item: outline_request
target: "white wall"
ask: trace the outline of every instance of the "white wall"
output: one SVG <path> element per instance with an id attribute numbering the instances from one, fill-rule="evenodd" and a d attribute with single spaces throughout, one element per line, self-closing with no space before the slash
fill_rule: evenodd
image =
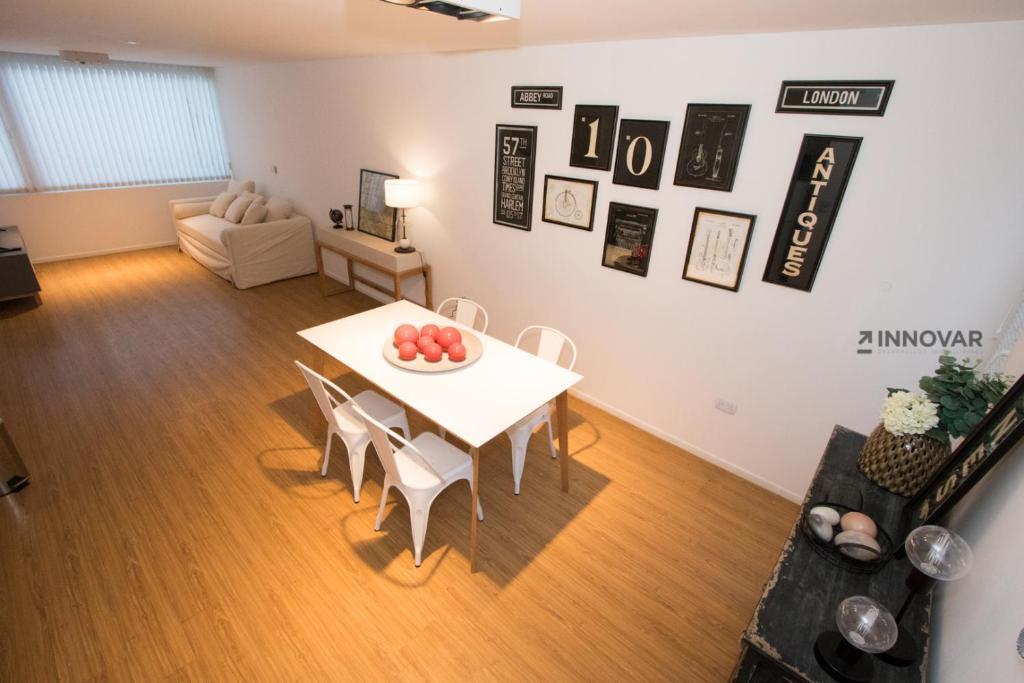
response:
<path id="1" fill-rule="evenodd" d="M 360 166 L 420 178 L 428 185 L 425 206 L 410 212 L 411 236 L 433 264 L 437 296 L 470 295 L 490 309 L 493 333 L 509 341 L 527 323 L 548 323 L 569 333 L 580 347 L 581 392 L 690 449 L 796 499 L 802 495 L 835 422 L 867 432 L 874 426 L 887 385 L 911 385 L 935 364 L 936 354 L 856 356 L 858 330 L 886 328 L 979 328 L 990 334 L 1024 281 L 1020 265 L 1024 247 L 1020 115 L 1024 94 L 1016 69 L 1024 57 L 1024 23 L 1013 23 L 624 42 L 443 55 L 368 58 L 217 69 L 218 88 L 236 176 L 253 176 L 265 189 L 291 198 L 321 226 L 330 207 L 356 202 Z M 864 142 L 812 294 L 789 290 L 760 280 L 801 139 L 806 132 L 864 136 Z M 567 166 L 574 103 L 619 104 L 621 117 L 670 119 L 671 130 L 660 191 L 613 186 L 610 175 Z M 687 102 L 734 102 L 754 105 L 732 194 L 676 187 L 671 182 Z M 682 261 L 695 205 L 757 214 L 744 280 L 738 295 L 681 280 Z M 494 124 L 518 123 L 539 125 L 533 231 L 525 232 L 491 224 Z M 775 102 L 782 79 L 896 79 L 895 89 L 885 118 L 774 114 Z M 660 208 L 650 271 L 646 279 L 600 267 L 608 200 Z M 540 195 L 545 172 L 600 180 L 595 230 L 591 233 L 540 222 Z M 514 84 L 563 84 L 567 106 L 559 113 L 509 108 L 509 87 Z M 739 404 L 735 417 L 714 410 L 716 396 Z"/>
<path id="2" fill-rule="evenodd" d="M 213 195 L 223 190 L 225 182 L 208 182 L 77 191 L 0 195 L 0 224 L 19 225 L 31 258 L 37 262 L 71 258 L 172 244 L 176 239 L 168 204 L 171 199 Z"/>

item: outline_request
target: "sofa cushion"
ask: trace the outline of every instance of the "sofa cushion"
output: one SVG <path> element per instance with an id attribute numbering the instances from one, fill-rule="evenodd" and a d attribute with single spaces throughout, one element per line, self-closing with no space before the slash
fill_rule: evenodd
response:
<path id="1" fill-rule="evenodd" d="M 246 211 L 239 224 L 245 225 L 256 224 L 264 222 L 268 212 L 267 206 L 263 203 L 258 201 L 253 201 Z"/>
<path id="2" fill-rule="evenodd" d="M 226 248 L 221 239 L 222 232 L 233 225 L 225 219 L 208 214 L 204 214 L 177 221 L 177 226 L 180 231 L 204 245 L 213 251 L 226 257 Z"/>
<path id="3" fill-rule="evenodd" d="M 292 205 L 290 201 L 276 197 L 271 197 L 267 202 L 268 213 L 266 217 L 266 222 L 270 222 L 289 218 L 292 214 Z"/>
<path id="4" fill-rule="evenodd" d="M 237 194 L 240 194 L 247 191 L 251 193 L 255 193 L 255 182 L 252 180 L 237 180 L 233 179 L 228 181 L 227 191 Z"/>
<path id="5" fill-rule="evenodd" d="M 209 215 L 219 218 L 223 218 L 227 210 L 231 204 L 237 197 L 237 193 L 227 192 L 219 194 L 210 206 Z"/>
<path id="6" fill-rule="evenodd" d="M 253 202 L 255 196 L 247 193 L 243 193 L 233 200 L 224 214 L 224 218 L 232 223 L 236 224 L 240 222 L 246 211 Z"/>

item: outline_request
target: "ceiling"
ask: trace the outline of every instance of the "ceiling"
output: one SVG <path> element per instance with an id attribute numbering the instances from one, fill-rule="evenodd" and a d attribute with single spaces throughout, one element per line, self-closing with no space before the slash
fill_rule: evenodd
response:
<path id="1" fill-rule="evenodd" d="M 244 62 L 270 62 L 324 58 L 339 56 L 506 48 L 518 46 L 678 36 L 712 35 L 1013 20 L 1024 19 L 1024 3 L 1019 0 L 541 0 L 522 0 L 522 20 L 482 24 L 464 22 L 371 0 L 126 0 L 0 0 L 0 50 L 50 53 L 62 49 L 108 52 L 114 59 L 217 65 Z"/>

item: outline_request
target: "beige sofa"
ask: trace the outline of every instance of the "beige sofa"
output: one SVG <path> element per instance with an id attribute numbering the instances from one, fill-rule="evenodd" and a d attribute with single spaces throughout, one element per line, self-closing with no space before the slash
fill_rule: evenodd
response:
<path id="1" fill-rule="evenodd" d="M 178 237 L 179 249 L 216 274 L 232 283 L 240 290 L 280 280 L 317 272 L 312 223 L 308 217 L 294 214 L 285 219 L 246 225 L 237 224 L 209 214 L 215 196 L 174 200 L 170 202 L 172 214 Z"/>

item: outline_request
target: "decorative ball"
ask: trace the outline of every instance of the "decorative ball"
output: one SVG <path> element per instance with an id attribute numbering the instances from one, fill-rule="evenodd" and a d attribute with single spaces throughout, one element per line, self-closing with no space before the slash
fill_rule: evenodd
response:
<path id="1" fill-rule="evenodd" d="M 810 510 L 810 515 L 818 515 L 831 526 L 837 526 L 840 522 L 840 513 L 833 508 L 826 506 L 816 506 Z"/>
<path id="2" fill-rule="evenodd" d="M 439 344 L 435 343 L 430 345 L 423 351 L 425 359 L 429 362 L 437 362 L 441 360 L 443 352 L 442 348 Z"/>
<path id="3" fill-rule="evenodd" d="M 461 342 L 462 340 L 461 334 L 455 327 L 444 327 L 439 332 L 435 339 L 440 346 L 444 349 L 447 349 L 452 343 Z"/>
<path id="4" fill-rule="evenodd" d="M 404 342 L 408 341 L 414 344 L 418 340 L 419 334 L 418 330 L 413 326 L 408 324 L 404 324 L 395 329 L 394 340 L 396 345 L 400 345 Z"/>
<path id="5" fill-rule="evenodd" d="M 834 544 L 841 553 L 856 560 L 867 562 L 877 560 L 881 554 L 881 548 L 875 539 L 871 536 L 862 532 L 850 530 L 841 532 L 834 537 Z"/>
<path id="6" fill-rule="evenodd" d="M 407 361 L 413 360 L 417 357 L 418 353 L 417 345 L 410 341 L 404 341 L 399 344 L 398 349 L 399 359 Z"/>
<path id="7" fill-rule="evenodd" d="M 868 516 L 859 512 L 848 512 L 841 517 L 840 524 L 841 528 L 845 531 L 858 531 L 874 538 L 876 537 L 878 532 L 876 523 Z"/>
<path id="8" fill-rule="evenodd" d="M 436 338 L 440 330 L 439 326 L 432 324 L 427 324 L 422 327 L 420 331 L 421 336 L 428 336 L 432 338 Z"/>
<path id="9" fill-rule="evenodd" d="M 420 352 L 425 352 L 427 347 L 436 344 L 435 338 L 429 335 L 421 334 L 416 343 L 417 346 Z"/>
<path id="10" fill-rule="evenodd" d="M 465 346 L 460 342 L 454 342 L 449 345 L 447 351 L 449 360 L 455 362 L 460 362 L 466 360 L 467 351 Z"/>

